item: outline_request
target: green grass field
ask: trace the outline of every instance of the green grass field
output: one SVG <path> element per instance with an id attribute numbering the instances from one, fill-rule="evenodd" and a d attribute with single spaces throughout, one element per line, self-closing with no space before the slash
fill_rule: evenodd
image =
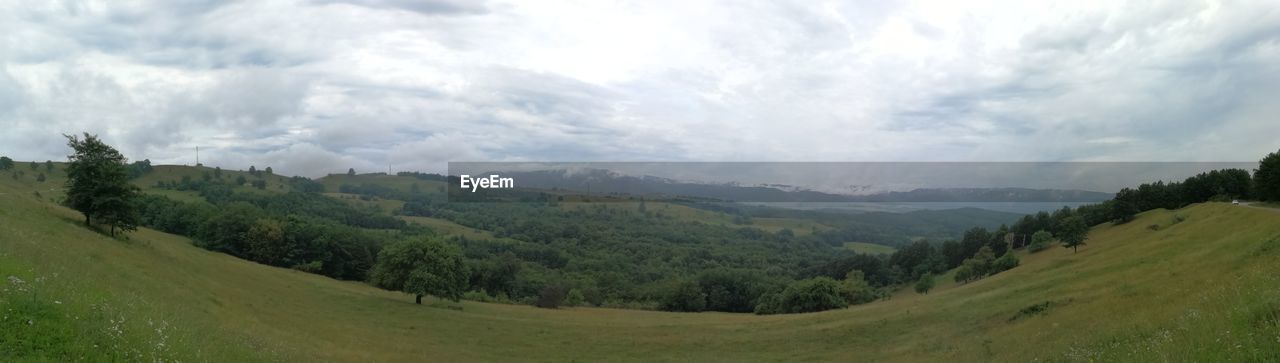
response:
<path id="1" fill-rule="evenodd" d="M 196 248 L 185 238 L 143 229 L 120 241 L 80 226 L 78 214 L 34 196 L 26 184 L 6 179 L 0 185 L 0 326 L 0 361 L 30 360 L 363 361 L 779 361 L 1274 361 L 1280 358 L 1280 228 L 1280 213 L 1213 202 L 1176 211 L 1188 220 L 1172 225 L 1172 211 L 1149 211 L 1127 225 L 1096 227 L 1078 254 L 1060 247 L 1022 257 L 1021 267 L 963 286 L 944 280 L 927 296 L 901 290 L 890 300 L 821 313 L 763 316 L 721 313 L 675 313 L 589 308 L 547 310 L 524 306 L 477 303 L 414 305 L 409 296 L 290 270 L 265 266 Z M 1145 226 L 1162 224 L 1157 232 Z"/>
<path id="2" fill-rule="evenodd" d="M 342 174 L 330 174 L 315 180 L 325 185 L 325 192 L 339 192 L 342 184 L 349 184 L 355 186 L 366 184 L 384 186 L 402 192 L 410 192 L 414 184 L 418 185 L 419 191 L 423 193 L 445 194 L 445 183 L 441 181 L 423 180 L 408 176 L 403 176 L 380 174 L 360 174 L 353 176 Z"/>
<path id="3" fill-rule="evenodd" d="M 876 244 L 860 242 L 847 242 L 843 244 L 843 248 L 860 253 L 875 254 L 891 254 L 897 250 L 893 247 Z"/>
<path id="4" fill-rule="evenodd" d="M 415 216 L 399 216 L 399 218 L 407 222 L 420 224 L 428 227 L 440 235 L 449 236 L 460 236 L 473 239 L 497 239 L 491 232 L 483 230 L 476 229 L 458 224 L 447 220 L 435 218 Z"/>

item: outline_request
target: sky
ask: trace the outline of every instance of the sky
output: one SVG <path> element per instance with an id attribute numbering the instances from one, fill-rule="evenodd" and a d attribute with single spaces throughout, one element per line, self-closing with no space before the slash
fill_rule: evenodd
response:
<path id="1" fill-rule="evenodd" d="M 69 151 L 61 134 L 94 133 L 134 160 L 149 159 L 158 164 L 194 164 L 196 146 L 203 164 L 231 169 L 271 166 L 278 174 L 314 176 L 347 171 L 444 171 L 448 161 L 1255 161 L 1280 146 L 1280 1 L 852 1 L 457 1 L 453 0 L 189 1 L 0 1 L 0 154 L 19 160 L 64 160 Z"/>

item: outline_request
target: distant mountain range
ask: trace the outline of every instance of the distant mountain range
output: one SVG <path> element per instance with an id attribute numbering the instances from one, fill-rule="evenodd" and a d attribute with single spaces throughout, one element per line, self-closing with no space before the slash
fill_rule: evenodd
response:
<path id="1" fill-rule="evenodd" d="M 743 202 L 1100 202 L 1111 198 L 1114 194 L 1091 191 L 994 187 L 990 188 L 923 188 L 906 191 L 879 192 L 861 195 L 829 193 L 810 190 L 797 186 L 774 184 L 747 186 L 736 183 L 711 184 L 678 181 L 673 179 L 651 176 L 634 176 L 601 169 L 581 169 L 577 170 L 501 171 L 495 173 L 514 178 L 517 188 L 561 190 L 594 194 L 620 194 L 637 196 L 688 197 Z M 864 191 L 868 186 L 860 186 Z"/>

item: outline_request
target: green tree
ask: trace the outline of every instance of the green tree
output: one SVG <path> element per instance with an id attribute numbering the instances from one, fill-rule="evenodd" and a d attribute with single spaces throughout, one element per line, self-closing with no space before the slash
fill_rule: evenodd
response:
<path id="1" fill-rule="evenodd" d="M 935 283 L 933 273 L 926 273 L 921 276 L 914 286 L 914 290 L 918 293 L 925 294 L 934 287 Z"/>
<path id="2" fill-rule="evenodd" d="M 247 179 L 242 175 L 238 175 L 235 180 L 236 185 L 239 186 L 243 186 L 247 181 Z"/>
<path id="3" fill-rule="evenodd" d="M 661 298 L 659 309 L 667 311 L 674 311 L 697 312 L 705 310 L 707 297 L 698 283 L 692 280 L 679 280 L 670 286 Z"/>
<path id="4" fill-rule="evenodd" d="M 6 156 L 0 156 L 0 170 L 7 170 L 13 168 L 14 164 L 14 160 Z"/>
<path id="5" fill-rule="evenodd" d="M 29 168 L 34 171 L 34 170 L 38 170 L 39 165 L 35 161 L 31 161 L 29 164 Z"/>
<path id="6" fill-rule="evenodd" d="M 1078 252 L 1078 247 L 1085 244 L 1089 227 L 1087 226 L 1082 218 L 1078 216 L 1071 216 L 1062 220 L 1059 227 L 1060 233 L 1059 237 L 1064 247 L 1073 249 L 1073 252 Z"/>
<path id="7" fill-rule="evenodd" d="M 352 176 L 356 175 L 354 168 L 349 168 L 348 172 L 347 173 L 348 176 Z"/>
<path id="8" fill-rule="evenodd" d="M 954 276 L 954 280 L 959 283 L 963 283 L 971 281 L 974 277 L 974 272 L 972 266 L 968 264 L 964 264 L 957 268 Z"/>
<path id="9" fill-rule="evenodd" d="M 1116 224 L 1123 224 L 1133 220 L 1139 211 L 1139 198 L 1138 191 L 1128 188 L 1124 188 L 1117 193 L 1110 204 L 1111 208 L 1111 220 Z"/>
<path id="10" fill-rule="evenodd" d="M 125 157 L 112 147 L 100 141 L 96 136 L 84 132 L 83 139 L 70 135 L 64 135 L 74 153 L 68 157 L 66 203 L 70 207 L 84 214 L 86 225 L 91 225 L 92 219 L 97 219 L 102 223 L 111 225 L 110 233 L 113 237 L 116 230 L 127 231 L 135 230 L 139 221 L 134 201 L 139 193 L 139 189 L 128 182 L 129 177 Z"/>
<path id="11" fill-rule="evenodd" d="M 1280 201 L 1280 151 L 1267 154 L 1260 162 L 1259 168 L 1255 169 L 1253 177 L 1253 183 L 1255 191 L 1254 196 L 1261 200 L 1268 201 Z"/>
<path id="12" fill-rule="evenodd" d="M 1032 235 L 1030 244 L 1027 249 L 1031 252 L 1038 252 L 1047 248 L 1050 241 L 1054 238 L 1050 232 L 1043 230 L 1039 230 Z"/>
<path id="13" fill-rule="evenodd" d="M 47 173 L 48 172 L 53 172 L 55 168 L 55 167 L 54 163 L 50 160 L 47 160 L 45 163 Z"/>
<path id="14" fill-rule="evenodd" d="M 245 233 L 247 253 L 250 260 L 275 266 L 282 266 L 290 263 L 292 249 L 287 243 L 284 231 L 284 227 L 280 222 L 270 219 L 258 219 Z"/>
<path id="15" fill-rule="evenodd" d="M 988 274 L 994 274 L 1014 268 L 1020 264 L 1019 260 L 1011 250 L 994 261 Z"/>
<path id="16" fill-rule="evenodd" d="M 257 175 L 257 171 L 255 166 L 251 165 L 248 171 L 249 174 L 252 175 L 256 176 Z"/>
<path id="17" fill-rule="evenodd" d="M 792 313 L 813 312 L 848 307 L 848 303 L 843 286 L 836 280 L 823 276 L 811 279 L 801 280 L 791 283 L 779 294 L 769 296 L 761 298 L 761 305 L 757 306 L 757 314 Z"/>
<path id="18" fill-rule="evenodd" d="M 378 255 L 376 263 L 370 272 L 370 282 L 377 287 L 404 292 L 415 295 L 415 302 L 420 305 L 423 296 L 431 295 L 456 301 L 460 299 L 467 285 L 469 275 L 461 255 L 457 250 L 435 239 L 419 239 L 402 241 L 386 245 Z"/>
<path id="19" fill-rule="evenodd" d="M 221 168 L 216 166 L 213 173 L 214 177 L 220 179 L 222 178 L 222 172 Z"/>
<path id="20" fill-rule="evenodd" d="M 865 278 L 865 274 L 861 271 L 856 269 L 850 271 L 843 280 L 845 296 L 849 304 L 854 305 L 866 303 L 870 302 L 876 299 L 877 295 L 875 288 L 871 287 Z"/>
<path id="21" fill-rule="evenodd" d="M 264 170 L 267 175 L 272 175 L 273 173 L 273 169 L 269 166 L 264 169 L 266 170 Z"/>

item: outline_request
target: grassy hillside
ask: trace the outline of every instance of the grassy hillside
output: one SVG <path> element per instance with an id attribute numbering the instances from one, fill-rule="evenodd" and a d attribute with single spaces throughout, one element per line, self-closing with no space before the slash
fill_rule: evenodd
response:
<path id="1" fill-rule="evenodd" d="M 381 174 L 360 174 L 352 176 L 344 174 L 330 174 L 316 180 L 323 184 L 327 192 L 338 192 L 343 184 L 355 186 L 364 184 L 382 186 L 401 192 L 409 192 L 415 184 L 424 193 L 444 194 L 445 183 L 440 181 L 418 179 L 410 176 L 404 176 Z"/>
<path id="2" fill-rule="evenodd" d="M 54 360 L 180 358 L 186 360 L 386 361 L 533 360 L 543 361 L 650 360 L 748 361 L 767 360 L 1027 361 L 1032 360 L 1177 361 L 1280 360 L 1280 255 L 1280 212 L 1219 204 L 1196 205 L 1177 212 L 1188 220 L 1172 225 L 1174 211 L 1151 211 L 1127 225 L 1095 227 L 1087 246 L 1075 253 L 1061 247 L 1023 257 L 1023 266 L 964 286 L 946 282 L 928 295 L 901 292 L 891 300 L 822 313 L 766 316 L 717 313 L 688 314 L 589 308 L 546 310 L 523 306 L 477 303 L 414 305 L 408 296 L 289 270 L 264 266 L 192 247 L 187 239 L 143 229 L 124 242 L 80 227 L 76 213 L 34 197 L 23 185 L 0 181 L 0 276 L 8 278 L 0 292 L 0 361 L 18 354 L 33 354 Z"/>
<path id="3" fill-rule="evenodd" d="M 896 249 L 892 247 L 883 245 L 859 242 L 847 242 L 843 244 L 843 248 L 857 252 L 871 254 L 892 254 Z"/>

